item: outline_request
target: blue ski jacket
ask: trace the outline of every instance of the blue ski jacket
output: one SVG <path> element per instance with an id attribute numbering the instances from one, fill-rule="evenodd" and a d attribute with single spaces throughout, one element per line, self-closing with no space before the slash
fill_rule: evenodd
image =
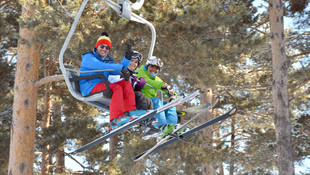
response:
<path id="1" fill-rule="evenodd" d="M 96 49 L 94 48 L 92 52 L 88 52 L 82 55 L 82 62 L 80 67 L 80 71 L 92 71 L 97 70 L 112 69 L 121 72 L 122 68 L 127 68 L 131 61 L 127 59 L 124 57 L 120 64 L 115 64 L 115 62 L 113 58 L 109 55 L 107 55 L 104 59 L 100 57 L 97 53 Z M 92 90 L 95 86 L 97 84 L 104 81 L 100 78 L 93 78 L 95 79 L 82 80 L 79 82 L 80 86 L 80 90 L 83 97 L 89 95 Z M 97 74 L 102 74 L 108 79 L 109 74 L 110 75 L 120 75 L 120 73 L 113 71 L 107 71 L 103 72 L 97 72 L 81 73 L 80 76 L 87 76 Z"/>

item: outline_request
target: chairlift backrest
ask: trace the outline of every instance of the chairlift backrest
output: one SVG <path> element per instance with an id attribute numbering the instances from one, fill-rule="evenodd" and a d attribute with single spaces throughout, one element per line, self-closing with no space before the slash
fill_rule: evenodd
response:
<path id="1" fill-rule="evenodd" d="M 112 93 L 108 84 L 107 85 L 108 81 L 105 79 L 104 81 L 106 85 L 107 89 L 107 90 L 87 96 L 82 96 L 82 95 L 80 91 L 79 82 L 82 79 L 90 79 L 93 77 L 89 77 L 85 76 L 81 77 L 79 75 L 79 71 L 70 69 L 67 68 L 66 71 L 68 77 L 71 83 L 67 84 L 68 88 L 72 89 L 72 91 L 70 91 L 73 96 L 73 93 L 75 97 L 78 96 L 78 100 L 79 99 L 85 103 L 89 104 L 98 108 L 103 111 L 109 111 L 109 106 L 110 100 Z M 101 78 L 105 78 L 104 75 L 100 74 L 97 74 L 97 76 L 101 76 Z"/>

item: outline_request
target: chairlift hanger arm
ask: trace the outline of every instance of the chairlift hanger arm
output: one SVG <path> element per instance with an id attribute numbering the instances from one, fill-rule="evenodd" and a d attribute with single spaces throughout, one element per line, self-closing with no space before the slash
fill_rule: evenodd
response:
<path id="1" fill-rule="evenodd" d="M 136 8 L 140 9 L 142 6 L 144 2 L 144 0 L 136 0 L 138 1 L 130 6 L 129 7 L 130 1 L 128 0 L 118 0 L 118 3 L 121 3 L 119 4 L 117 4 L 110 0 L 104 0 L 104 2 L 110 6 L 116 13 L 122 17 L 127 20 L 130 20 L 144 24 L 146 24 L 151 30 L 152 38 L 148 56 L 149 59 L 152 55 L 154 50 L 156 39 L 156 32 L 154 27 L 151 23 L 140 16 L 136 14 L 131 12 L 131 8 L 135 9 Z"/>
<path id="2" fill-rule="evenodd" d="M 80 18 L 85 7 L 89 0 L 84 0 L 81 5 L 79 10 L 76 16 L 68 34 L 65 41 L 59 54 L 59 64 L 61 71 L 63 75 L 69 91 L 75 98 L 79 100 L 84 101 L 84 98 L 80 96 L 76 93 L 75 92 L 72 86 L 70 86 L 70 82 L 71 83 L 69 79 L 68 74 L 64 65 L 64 62 L 63 57 L 66 50 L 74 32 Z"/>
<path id="3" fill-rule="evenodd" d="M 144 2 L 144 0 L 136 0 L 136 2 L 132 4 L 131 5 L 132 9 L 137 10 L 138 10 L 143 6 Z"/>

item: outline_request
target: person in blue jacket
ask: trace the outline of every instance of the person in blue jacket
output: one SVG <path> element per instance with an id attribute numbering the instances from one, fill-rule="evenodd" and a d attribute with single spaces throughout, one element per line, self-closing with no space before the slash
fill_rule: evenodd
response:
<path id="1" fill-rule="evenodd" d="M 82 55 L 82 62 L 80 67 L 80 71 L 88 71 L 112 69 L 117 71 L 108 71 L 81 73 L 80 76 L 87 76 L 97 74 L 102 74 L 108 79 L 110 75 L 120 75 L 119 71 L 124 75 L 124 80 L 113 83 L 109 83 L 112 93 L 110 105 L 110 121 L 112 124 L 112 128 L 124 124 L 133 119 L 133 115 L 137 116 L 142 115 L 146 111 L 136 111 L 136 107 L 135 96 L 132 86 L 129 80 L 130 75 L 127 69 L 128 65 L 130 64 L 133 52 L 130 47 L 126 50 L 125 56 L 120 63 L 121 64 L 116 64 L 113 58 L 108 54 L 111 49 L 111 41 L 107 33 L 103 32 L 96 42 L 96 46 L 91 53 L 89 52 Z M 106 87 L 101 78 L 93 78 L 95 79 L 81 80 L 80 83 L 80 90 L 82 95 L 85 96 L 102 91 L 106 89 Z"/>

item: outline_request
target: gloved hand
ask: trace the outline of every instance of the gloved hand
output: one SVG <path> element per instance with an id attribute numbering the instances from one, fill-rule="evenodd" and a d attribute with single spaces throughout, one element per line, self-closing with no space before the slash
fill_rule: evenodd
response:
<path id="1" fill-rule="evenodd" d="M 171 86 L 166 83 L 161 87 L 164 91 L 164 89 L 168 91 L 168 95 L 169 97 L 174 96 L 174 91 Z"/>
<path id="2" fill-rule="evenodd" d="M 138 81 L 138 77 L 135 75 L 131 75 L 131 82 L 132 84 L 136 84 Z"/>
<path id="3" fill-rule="evenodd" d="M 176 97 L 177 96 L 173 95 L 169 97 L 169 102 L 170 102 L 176 99 Z"/>
<path id="4" fill-rule="evenodd" d="M 138 80 L 137 85 L 141 87 L 142 89 L 144 87 L 146 83 L 146 79 L 141 77 L 140 79 L 139 77 L 139 82 Z"/>
<path id="5" fill-rule="evenodd" d="M 141 77 L 142 78 L 139 78 L 135 75 L 131 75 L 132 80 L 131 78 L 131 80 L 132 84 L 136 84 L 138 86 L 142 88 L 144 87 L 146 83 L 146 79 Z"/>
<path id="6" fill-rule="evenodd" d="M 130 77 L 130 75 L 129 71 L 125 68 L 123 66 L 123 70 L 122 68 L 121 73 L 122 73 L 124 78 L 125 78 L 126 81 L 128 81 Z"/>
<path id="7" fill-rule="evenodd" d="M 127 44 L 127 49 L 125 53 L 125 58 L 129 60 L 133 59 L 132 58 L 133 52 L 131 48 L 131 44 Z"/>

